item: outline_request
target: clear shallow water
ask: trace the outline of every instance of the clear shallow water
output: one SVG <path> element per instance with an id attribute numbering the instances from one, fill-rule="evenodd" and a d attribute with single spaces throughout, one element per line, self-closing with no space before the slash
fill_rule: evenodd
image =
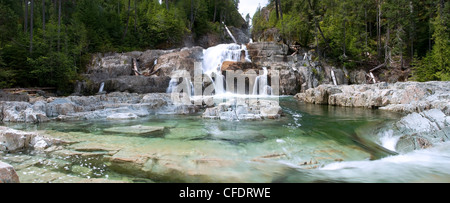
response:
<path id="1" fill-rule="evenodd" d="M 112 181 L 139 182 L 332 182 L 450 182 L 450 147 L 445 145 L 431 149 L 399 155 L 382 147 L 385 134 L 376 132 L 388 123 L 398 120 L 401 115 L 375 110 L 321 106 L 300 103 L 291 97 L 282 97 L 280 103 L 285 114 L 280 120 L 248 121 L 230 121 L 204 120 L 198 115 L 188 116 L 156 115 L 141 119 L 128 121 L 53 122 L 36 125 L 22 124 L 7 124 L 12 128 L 29 131 L 36 131 L 76 143 L 67 146 L 58 153 L 54 153 L 50 156 L 21 154 L 13 154 L 3 155 L 0 159 L 14 166 L 22 182 L 98 182 Z M 167 129 L 162 136 L 138 136 L 125 133 L 121 134 L 105 133 L 105 129 L 113 127 L 125 127 L 134 125 L 155 126 L 163 126 Z M 130 167 L 111 162 L 115 158 L 122 160 L 146 160 L 142 162 L 137 161 Z M 89 153 L 82 155 L 68 155 L 65 151 Z"/>

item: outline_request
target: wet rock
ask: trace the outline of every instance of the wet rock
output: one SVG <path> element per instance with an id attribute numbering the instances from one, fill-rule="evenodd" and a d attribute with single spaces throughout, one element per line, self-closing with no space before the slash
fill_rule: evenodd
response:
<path id="1" fill-rule="evenodd" d="M 247 99 L 242 101 L 230 100 L 225 103 L 221 103 L 214 107 L 206 109 L 202 117 L 206 119 L 234 120 L 252 120 L 273 119 L 277 119 L 281 117 L 282 110 L 277 101 L 266 100 L 262 99 Z"/>
<path id="2" fill-rule="evenodd" d="M 13 167 L 10 165 L 0 161 L 0 183 L 20 183 L 19 178 L 19 177 Z"/>
<path id="3" fill-rule="evenodd" d="M 441 142 L 445 142 L 450 141 L 450 125 L 445 122 L 450 116 L 446 116 L 441 110 L 435 109 L 430 110 L 419 113 L 414 112 L 404 117 L 394 125 L 395 128 L 401 135 L 396 147 L 396 150 L 400 152 L 408 152 L 414 150 L 427 148 Z"/>
<path id="4" fill-rule="evenodd" d="M 109 120 L 125 120 L 136 119 L 139 117 L 136 114 L 132 113 L 117 113 L 115 114 L 110 115 L 106 118 Z"/>
<path id="5" fill-rule="evenodd" d="M 147 136 L 151 135 L 160 136 L 164 133 L 165 129 L 165 127 L 145 126 L 139 125 L 135 125 L 137 126 L 117 127 L 109 128 L 104 130 L 104 132 L 109 133 L 114 133 L 125 134 L 143 136 Z"/>

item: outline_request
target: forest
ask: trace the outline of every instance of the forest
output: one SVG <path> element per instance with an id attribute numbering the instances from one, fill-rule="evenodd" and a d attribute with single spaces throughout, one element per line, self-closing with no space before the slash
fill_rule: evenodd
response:
<path id="1" fill-rule="evenodd" d="M 195 38 L 210 33 L 216 33 L 220 31 L 220 22 L 224 22 L 231 26 L 240 27 L 244 26 L 245 22 L 237 10 L 240 0 L 165 0 L 161 1 L 157 0 L 0 0 L 0 65 L 0 88 L 19 87 L 56 87 L 61 94 L 70 94 L 73 89 L 73 84 L 85 70 L 94 53 L 123 52 L 137 50 L 178 48 L 183 46 L 183 39 L 188 36 Z"/>
<path id="2" fill-rule="evenodd" d="M 269 4 L 246 17 L 247 23 L 238 12 L 239 0 L 48 0 L 0 0 L 0 88 L 21 87 L 56 87 L 61 93 L 69 94 L 73 89 L 73 84 L 85 70 L 94 53 L 123 52 L 136 50 L 177 48 L 184 46 L 183 41 L 188 37 L 196 39 L 209 33 L 220 33 L 222 23 L 239 28 L 246 27 L 253 15 L 251 32 L 254 39 L 256 35 L 275 29 L 283 43 L 314 49 L 318 56 L 316 60 L 326 59 L 339 66 L 350 68 L 370 67 L 375 68 L 396 68 L 412 70 L 412 80 L 422 81 L 439 80 L 450 80 L 450 35 L 449 30 L 450 2 L 442 0 L 309 0 L 270 0 Z"/>
<path id="3" fill-rule="evenodd" d="M 270 0 L 270 4 L 265 8 L 261 8 L 254 14 L 252 31 L 253 37 L 266 35 L 274 32 L 279 34 L 282 41 L 287 44 L 293 44 L 314 49 L 319 56 L 317 60 L 330 58 L 332 63 L 348 68 L 358 68 L 362 67 L 412 69 L 412 75 L 411 80 L 421 81 L 442 80 L 450 81 L 450 34 L 449 30 L 450 2 L 441 0 L 309 0 Z"/>

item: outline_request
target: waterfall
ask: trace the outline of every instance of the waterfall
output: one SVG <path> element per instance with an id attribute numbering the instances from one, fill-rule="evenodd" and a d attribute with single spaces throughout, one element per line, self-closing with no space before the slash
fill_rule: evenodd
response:
<path id="1" fill-rule="evenodd" d="M 263 67 L 263 75 L 261 75 L 256 77 L 253 89 L 253 95 L 261 95 L 263 96 L 272 95 L 272 89 L 269 85 L 268 80 L 268 71 L 266 67 Z"/>
<path id="2" fill-rule="evenodd" d="M 202 66 L 203 68 L 203 73 L 210 77 L 210 79 L 214 78 L 213 82 L 216 94 L 217 95 L 226 93 L 226 89 L 225 78 L 222 73 L 221 68 L 224 61 L 231 61 L 236 62 L 240 61 L 241 57 L 241 52 L 245 51 L 246 56 L 245 59 L 248 63 L 251 61 L 248 56 L 248 52 L 245 46 L 243 46 L 236 44 L 221 44 L 216 46 L 208 48 L 209 49 L 204 50 L 204 54 Z"/>
<path id="3" fill-rule="evenodd" d="M 222 22 L 228 33 L 233 40 L 235 44 L 236 43 L 237 45 L 237 42 L 235 38 L 232 34 L 228 28 L 225 24 L 226 23 Z"/>
<path id="4" fill-rule="evenodd" d="M 100 94 L 104 92 L 103 89 L 104 91 L 104 87 L 105 83 L 103 81 L 100 86 L 98 94 L 99 93 Z"/>
<path id="5" fill-rule="evenodd" d="M 189 96 L 193 96 L 195 94 L 194 89 L 195 91 L 193 83 L 186 77 L 183 78 L 183 82 L 179 84 L 179 78 L 175 77 L 174 77 L 170 80 L 169 85 L 168 89 L 167 87 L 166 93 L 173 93 L 178 91 L 180 87 L 187 91 Z M 185 85 L 184 89 L 183 86 L 183 85 Z"/>
<path id="6" fill-rule="evenodd" d="M 169 87 L 167 88 L 166 93 L 174 93 L 172 92 L 176 89 L 175 88 L 178 84 L 178 79 L 176 78 L 172 78 L 169 83 Z"/>

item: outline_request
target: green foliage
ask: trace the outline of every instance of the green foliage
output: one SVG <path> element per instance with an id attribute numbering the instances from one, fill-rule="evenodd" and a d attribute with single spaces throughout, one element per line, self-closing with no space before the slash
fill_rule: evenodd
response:
<path id="1" fill-rule="evenodd" d="M 300 45 L 314 49 L 321 60 L 325 55 L 328 61 L 347 68 L 364 66 L 373 68 L 378 65 L 385 63 L 386 68 L 405 68 L 408 64 L 414 67 L 414 79 L 422 81 L 435 80 L 449 80 L 450 75 L 449 64 L 449 28 L 450 2 L 446 1 L 428 0 L 423 1 L 419 0 L 404 1 L 398 0 L 369 1 L 363 0 L 344 0 L 340 1 L 330 0 L 280 0 L 283 17 L 276 15 L 276 0 L 270 0 L 267 6 L 258 10 L 253 17 L 252 36 L 261 36 L 269 30 L 273 33 L 273 28 L 277 29 L 283 39 L 284 43 Z"/>
<path id="2" fill-rule="evenodd" d="M 420 81 L 441 80 L 446 81 L 450 81 L 450 33 L 446 23 L 448 19 L 448 15 L 441 15 L 441 10 L 442 9 L 438 8 L 435 19 L 432 22 L 433 27 L 434 29 L 433 38 L 435 42 L 432 51 L 427 54 L 422 60 L 416 63 L 414 74 L 416 80 Z"/>
<path id="3" fill-rule="evenodd" d="M 21 0 L 0 0 L 0 88 L 10 87 L 53 86 L 58 88 L 59 92 L 70 93 L 72 82 L 78 78 L 78 74 L 83 73 L 93 53 L 118 52 L 159 48 L 172 48 L 182 45 L 184 36 L 191 33 L 196 38 L 208 33 L 220 34 L 222 21 L 230 26 L 241 27 L 246 26 L 246 22 L 240 15 L 237 9 L 240 0 L 227 1 L 217 0 L 170 0 L 167 8 L 164 0 L 162 5 L 156 0 L 90 0 L 62 1 L 60 14 L 58 0 L 43 0 L 35 1 L 33 13 L 33 37 L 30 43 L 30 31 L 31 7 L 28 7 L 28 25 L 25 27 L 25 3 Z M 33 51 L 29 51 L 30 44 L 33 44 Z M 44 1 L 45 8 L 41 7 Z"/>
<path id="4" fill-rule="evenodd" d="M 58 87 L 60 91 L 66 92 L 70 92 L 72 89 L 72 85 L 76 76 L 76 67 L 74 67 L 72 61 L 66 54 L 56 52 L 52 52 L 47 56 L 41 56 L 34 59 L 28 58 L 28 63 L 34 68 L 30 73 L 37 82 L 38 86 L 53 86 Z"/>

